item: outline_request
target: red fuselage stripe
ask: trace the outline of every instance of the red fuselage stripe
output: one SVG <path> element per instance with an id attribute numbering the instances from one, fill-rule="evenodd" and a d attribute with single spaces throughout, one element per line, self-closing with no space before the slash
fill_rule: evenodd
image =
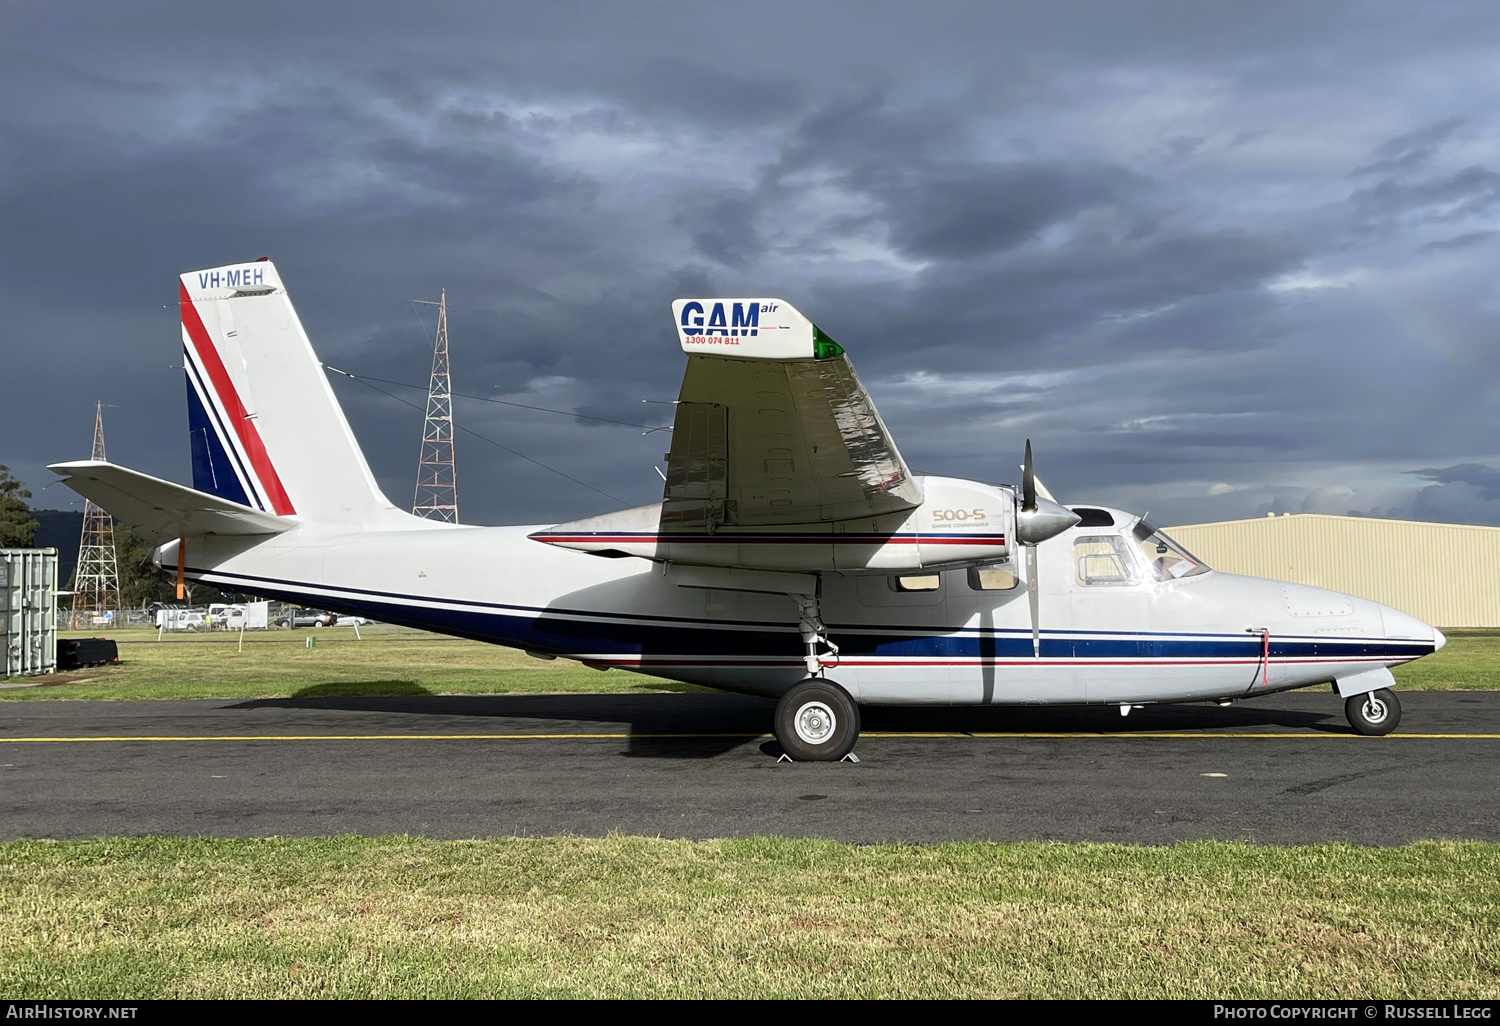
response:
<path id="1" fill-rule="evenodd" d="M 240 441 L 242 449 L 246 454 L 275 513 L 282 516 L 295 514 L 295 510 L 276 472 L 254 423 L 247 419 L 247 413 L 227 371 L 185 286 L 179 282 L 182 321 L 201 363 L 205 369 L 228 419 Z"/>

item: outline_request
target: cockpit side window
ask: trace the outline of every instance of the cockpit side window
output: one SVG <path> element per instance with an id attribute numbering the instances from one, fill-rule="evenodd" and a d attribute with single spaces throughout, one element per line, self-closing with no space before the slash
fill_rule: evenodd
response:
<path id="1" fill-rule="evenodd" d="M 1074 557 L 1077 583 L 1086 586 L 1129 586 L 1140 582 L 1139 571 L 1131 555 L 1128 542 L 1118 534 L 1099 534 L 1077 537 L 1074 542 Z"/>
<path id="2" fill-rule="evenodd" d="M 1178 543 L 1142 519 L 1133 527 L 1132 534 L 1155 580 L 1164 582 L 1194 576 L 1208 572 L 1210 568 Z"/>
<path id="3" fill-rule="evenodd" d="M 1075 507 L 1072 511 L 1080 517 L 1080 522 L 1074 526 L 1083 528 L 1108 527 L 1115 527 L 1115 521 L 1112 515 L 1106 510 L 1088 507 Z"/>

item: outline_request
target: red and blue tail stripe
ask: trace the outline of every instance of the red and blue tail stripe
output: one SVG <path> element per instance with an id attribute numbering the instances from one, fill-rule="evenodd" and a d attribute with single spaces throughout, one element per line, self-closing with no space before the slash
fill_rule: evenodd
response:
<path id="1" fill-rule="evenodd" d="M 194 488 L 282 516 L 295 514 L 295 509 L 271 461 L 258 430 L 249 415 L 186 287 L 180 284 L 180 303 L 188 383 L 189 422 L 193 440 Z"/>

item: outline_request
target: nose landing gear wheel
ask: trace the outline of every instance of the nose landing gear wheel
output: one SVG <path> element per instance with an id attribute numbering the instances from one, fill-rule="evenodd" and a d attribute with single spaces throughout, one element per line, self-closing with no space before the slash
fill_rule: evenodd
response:
<path id="1" fill-rule="evenodd" d="M 781 698 L 775 712 L 774 733 L 783 750 L 795 761 L 838 761 L 852 750 L 859 736 L 859 707 L 839 685 L 826 679 L 810 678 L 795 685 Z"/>
<path id="2" fill-rule="evenodd" d="M 1346 701 L 1345 709 L 1347 719 L 1357 733 L 1368 736 L 1381 736 L 1391 733 L 1399 724 L 1401 717 L 1400 703 L 1392 691 L 1384 688 L 1375 691 L 1349 697 Z"/>

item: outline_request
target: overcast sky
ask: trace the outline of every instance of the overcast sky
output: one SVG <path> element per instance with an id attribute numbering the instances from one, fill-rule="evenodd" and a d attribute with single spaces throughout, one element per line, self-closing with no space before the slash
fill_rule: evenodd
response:
<path id="1" fill-rule="evenodd" d="M 1013 481 L 1025 438 L 1033 438 L 1041 475 L 1061 500 L 1113 502 L 1171 524 L 1305 510 L 1500 524 L 1500 149 L 1500 7 L 1485 3 L 839 3 L 75 4 L 0 4 L 0 458 L 33 488 L 37 507 L 70 508 L 45 463 L 88 456 L 94 400 L 105 400 L 110 458 L 153 474 L 191 481 L 174 278 L 185 270 L 271 255 L 324 361 L 399 382 L 425 382 L 432 340 L 408 301 L 448 291 L 457 390 L 628 421 L 665 422 L 683 370 L 669 304 L 682 295 L 773 295 L 793 303 L 848 350 L 910 464 L 919 471 Z M 633 504 L 657 501 L 666 435 L 459 400 L 459 423 Z M 466 523 L 553 522 L 614 508 L 611 501 L 468 435 L 459 435 L 460 508 Z M 347 379 L 334 384 L 378 478 L 397 505 L 410 505 L 422 414 Z"/>

